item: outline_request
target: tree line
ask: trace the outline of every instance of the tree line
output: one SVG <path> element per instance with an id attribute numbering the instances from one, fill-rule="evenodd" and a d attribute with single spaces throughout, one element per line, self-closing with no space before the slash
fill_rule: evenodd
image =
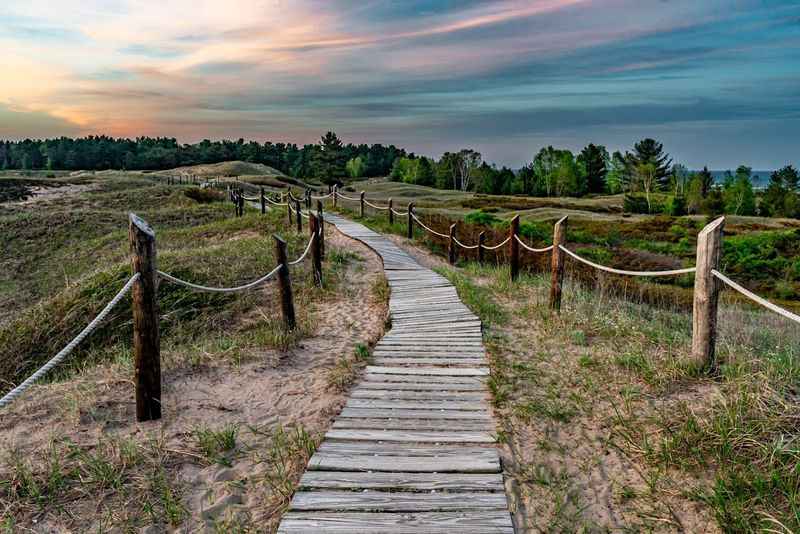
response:
<path id="1" fill-rule="evenodd" d="M 138 137 L 134 139 L 90 136 L 75 139 L 66 137 L 40 140 L 0 141 L 0 170 L 164 170 L 177 167 L 237 160 L 268 165 L 284 173 L 300 178 L 320 177 L 331 183 L 346 176 L 346 164 L 349 159 L 358 158 L 361 163 L 360 173 L 364 176 L 386 176 L 397 158 L 408 156 L 406 151 L 393 145 L 386 146 L 379 144 L 344 144 L 330 131 L 319 143 L 300 146 L 294 143 L 217 140 L 206 140 L 193 144 L 179 144 L 175 138 Z"/>
<path id="2" fill-rule="evenodd" d="M 390 176 L 392 180 L 433 187 L 493 194 L 557 197 L 625 193 L 625 211 L 641 213 L 664 213 L 672 215 L 697 214 L 723 214 L 778 216 L 800 218 L 800 187 L 797 170 L 790 165 L 773 172 L 766 190 L 758 194 L 754 191 L 751 167 L 740 166 L 733 172 L 727 171 L 721 184 L 717 184 L 707 167 L 700 171 L 690 172 L 684 165 L 675 163 L 658 140 L 647 138 L 634 144 L 632 150 L 610 152 L 602 145 L 589 144 L 577 154 L 550 146 L 541 149 L 530 163 L 515 171 L 507 167 L 498 168 L 485 162 L 479 152 L 468 148 L 455 153 L 446 152 L 439 160 L 411 155 L 398 158 L 393 164 Z"/>
<path id="3" fill-rule="evenodd" d="M 161 170 L 184 166 L 239 160 L 268 165 L 286 174 L 301 178 L 315 178 L 326 184 L 342 183 L 346 178 L 389 176 L 392 180 L 433 187 L 482 193 L 554 197 L 625 193 L 625 211 L 679 215 L 690 213 L 780 216 L 800 218 L 800 187 L 797 170 L 788 165 L 772 173 L 768 187 L 757 194 L 752 186 L 752 169 L 744 165 L 726 174 L 721 184 L 716 184 L 708 168 L 694 172 L 673 161 L 661 143 L 649 137 L 635 143 L 631 150 L 609 152 L 603 145 L 588 144 L 578 154 L 549 146 L 541 149 L 529 163 L 517 170 L 488 164 L 477 151 L 470 149 L 444 153 L 438 160 L 413 154 L 393 145 L 344 144 L 335 133 L 329 131 L 315 144 L 274 143 L 239 140 L 203 141 L 193 144 L 179 144 L 175 138 L 140 137 L 133 139 L 92 136 L 74 139 L 65 137 L 44 140 L 0 141 L 0 169 L 97 170 Z"/>

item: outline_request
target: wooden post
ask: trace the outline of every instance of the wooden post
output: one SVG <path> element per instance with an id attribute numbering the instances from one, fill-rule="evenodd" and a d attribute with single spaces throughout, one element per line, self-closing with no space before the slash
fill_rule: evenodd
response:
<path id="1" fill-rule="evenodd" d="M 306 193 L 306 206 L 308 211 L 312 210 L 311 209 L 312 201 L 311 194 L 311 190 L 307 188 Z"/>
<path id="2" fill-rule="evenodd" d="M 478 246 L 477 251 L 478 257 L 478 261 L 480 264 L 484 263 L 484 257 L 485 249 L 484 251 L 485 232 L 479 232 L 478 241 Z"/>
<path id="3" fill-rule="evenodd" d="M 161 372 L 159 322 L 157 299 L 157 270 L 155 233 L 144 220 L 130 212 L 129 217 L 129 236 L 132 271 L 140 275 L 132 287 L 133 337 L 137 422 L 161 419 Z"/>
<path id="4" fill-rule="evenodd" d="M 717 367 L 715 352 L 716 331 L 718 300 L 720 282 L 711 274 L 711 269 L 718 269 L 721 256 L 723 229 L 725 221 L 724 217 L 719 217 L 700 231 L 697 238 L 696 265 L 693 310 L 692 360 L 698 365 L 709 371 L 716 371 Z"/>
<path id="5" fill-rule="evenodd" d="M 266 199 L 264 189 L 262 186 L 260 189 L 260 195 L 261 211 L 262 215 L 266 213 Z"/>
<path id="6" fill-rule="evenodd" d="M 391 197 L 388 200 L 388 216 L 389 224 L 392 225 L 394 224 L 393 202 L 392 198 Z"/>
<path id="7" fill-rule="evenodd" d="M 359 217 L 362 218 L 364 217 L 365 201 L 365 192 L 361 190 L 360 197 L 360 208 Z"/>
<path id="8" fill-rule="evenodd" d="M 296 219 L 296 224 L 298 233 L 302 233 L 302 225 L 301 206 L 300 201 L 299 199 L 295 199 Z"/>
<path id="9" fill-rule="evenodd" d="M 238 217 L 238 203 L 237 194 L 234 189 L 231 194 L 231 199 L 234 206 L 234 215 Z"/>
<path id="10" fill-rule="evenodd" d="M 561 304 L 562 288 L 564 274 L 565 256 L 559 246 L 566 245 L 566 232 L 568 217 L 565 216 L 554 224 L 553 245 L 551 259 L 551 277 L 550 300 L 550 308 L 559 312 Z"/>
<path id="11" fill-rule="evenodd" d="M 239 197 L 239 217 L 243 216 L 244 210 L 244 196 L 243 191 L 241 191 Z"/>
<path id="12" fill-rule="evenodd" d="M 449 230 L 448 255 L 449 264 L 454 265 L 456 261 L 456 253 L 455 246 L 456 248 L 455 239 L 455 232 L 456 224 L 451 224 Z"/>
<path id="13" fill-rule="evenodd" d="M 309 213 L 309 233 L 313 241 L 311 245 L 312 263 L 314 274 L 314 282 L 317 287 L 322 287 L 322 276 L 321 253 L 321 240 L 319 235 L 320 229 L 318 218 L 313 213 Z"/>
<path id="14" fill-rule="evenodd" d="M 296 323 L 291 282 L 287 256 L 287 243 L 278 236 L 273 234 L 275 242 L 275 253 L 277 261 L 281 268 L 278 270 L 278 283 L 281 300 L 282 313 L 286 329 L 291 330 L 295 328 Z"/>
<path id="15" fill-rule="evenodd" d="M 408 219 L 407 226 L 408 226 L 407 231 L 407 235 L 408 239 L 413 239 L 413 216 L 414 202 L 409 202 L 407 210 L 407 221 Z"/>
<path id="16" fill-rule="evenodd" d="M 515 215 L 511 222 L 509 239 L 510 263 L 510 272 L 511 280 L 513 281 L 517 280 L 519 273 L 519 244 L 516 238 L 519 233 L 519 215 Z"/>
<path id="17" fill-rule="evenodd" d="M 325 225 L 323 213 L 323 204 L 322 200 L 317 200 L 317 214 L 319 225 L 320 255 L 323 260 L 325 256 L 325 240 L 324 229 Z"/>
<path id="18" fill-rule="evenodd" d="M 339 186 L 335 185 L 333 187 L 333 207 L 336 208 L 337 208 L 337 191 L 338 187 Z"/>
<path id="19" fill-rule="evenodd" d="M 286 202 L 288 223 L 289 227 L 291 227 L 293 223 L 292 213 L 292 209 L 290 204 L 288 201 Z"/>

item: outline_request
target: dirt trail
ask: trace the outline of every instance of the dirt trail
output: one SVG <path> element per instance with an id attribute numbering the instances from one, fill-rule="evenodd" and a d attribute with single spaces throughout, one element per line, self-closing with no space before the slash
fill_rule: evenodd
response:
<path id="1" fill-rule="evenodd" d="M 169 457 L 167 472 L 182 488 L 182 500 L 188 514 L 179 531 L 212 531 L 222 520 L 258 525 L 258 531 L 268 530 L 275 524 L 286 499 L 269 484 L 276 466 L 265 454 L 272 444 L 274 431 L 279 427 L 303 427 L 314 439 L 325 431 L 345 401 L 345 395 L 329 386 L 329 371 L 342 356 L 351 356 L 357 343 L 370 343 L 382 336 L 387 312 L 385 304 L 377 302 L 371 287 L 383 275 L 379 258 L 370 249 L 331 230 L 327 245 L 356 255 L 362 260 L 350 262 L 340 290 L 317 306 L 312 315 L 314 334 L 286 353 L 254 348 L 237 367 L 226 363 L 193 365 L 189 353 L 164 370 L 164 416 L 161 421 L 136 424 L 130 369 L 117 365 L 103 365 L 89 370 L 69 381 L 35 387 L 9 410 L 0 411 L 0 451 L 18 451 L 27 457 L 46 449 L 51 440 L 69 440 L 89 450 L 108 439 L 132 438 L 141 443 L 156 437 Z M 85 497 L 48 510 L 44 515 L 34 510 L 15 514 L 15 525 L 33 527 L 40 532 L 95 531 L 105 522 L 104 514 L 111 513 L 118 524 L 124 524 L 140 510 L 143 503 L 124 501 L 112 511 L 103 502 L 97 503 L 88 493 Z M 227 424 L 238 425 L 237 446 L 228 466 L 200 461 L 192 433 L 202 427 L 219 428 Z M 288 465 L 290 478 L 300 475 L 305 462 L 298 466 Z M 146 532 L 162 532 L 172 530 L 161 523 L 149 527 Z M 8 466 L 0 465 L 0 479 L 9 475 L 1 472 Z M 256 310 L 267 314 L 275 310 Z"/>

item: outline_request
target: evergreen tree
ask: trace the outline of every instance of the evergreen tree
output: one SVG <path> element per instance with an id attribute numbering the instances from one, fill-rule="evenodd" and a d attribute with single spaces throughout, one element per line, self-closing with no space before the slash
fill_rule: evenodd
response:
<path id="1" fill-rule="evenodd" d="M 345 167 L 346 163 L 342 142 L 334 132 L 328 131 L 321 139 L 317 146 L 312 164 L 315 176 L 328 185 L 332 185 L 340 182 L 345 175 Z"/>
<path id="2" fill-rule="evenodd" d="M 430 159 L 424 156 L 419 158 L 417 168 L 417 184 L 425 186 L 433 186 L 435 183 L 435 174 L 433 166 Z"/>
<path id="3" fill-rule="evenodd" d="M 662 144 L 651 138 L 647 138 L 640 141 L 634 145 L 634 150 L 632 157 L 635 170 L 647 169 L 652 172 L 652 177 L 655 184 L 656 190 L 662 189 L 668 185 L 672 161 L 668 154 L 664 152 Z M 650 176 L 645 177 L 640 175 L 639 180 L 650 180 Z"/>
<path id="4" fill-rule="evenodd" d="M 590 143 L 582 150 L 577 159 L 577 163 L 585 174 L 589 193 L 603 193 L 606 189 L 607 163 L 609 159 L 608 151 L 603 145 L 598 146 Z"/>
<path id="5" fill-rule="evenodd" d="M 703 198 L 707 197 L 712 189 L 714 180 L 712 175 L 708 169 L 705 165 L 703 169 L 698 175 L 699 182 L 700 188 L 700 193 Z"/>

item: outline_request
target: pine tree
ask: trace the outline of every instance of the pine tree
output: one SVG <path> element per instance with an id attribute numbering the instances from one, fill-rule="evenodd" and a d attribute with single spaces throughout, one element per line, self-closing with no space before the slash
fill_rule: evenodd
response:
<path id="1" fill-rule="evenodd" d="M 606 149 L 603 145 L 598 146 L 590 143 L 582 150 L 577 159 L 578 164 L 585 174 L 589 193 L 603 193 L 606 189 L 607 163 L 609 156 Z"/>
<path id="2" fill-rule="evenodd" d="M 651 138 L 647 138 L 640 141 L 634 145 L 634 152 L 632 155 L 634 163 L 634 169 L 646 169 L 653 172 L 652 178 L 654 178 L 657 188 L 661 189 L 668 185 L 672 161 L 668 154 L 664 153 L 662 144 Z M 642 166 L 647 164 L 647 168 Z"/>
<path id="3" fill-rule="evenodd" d="M 313 166 L 315 174 L 322 182 L 328 185 L 332 185 L 340 182 L 345 175 L 345 169 L 346 161 L 342 142 L 334 132 L 328 131 L 321 139 L 313 161 Z"/>

